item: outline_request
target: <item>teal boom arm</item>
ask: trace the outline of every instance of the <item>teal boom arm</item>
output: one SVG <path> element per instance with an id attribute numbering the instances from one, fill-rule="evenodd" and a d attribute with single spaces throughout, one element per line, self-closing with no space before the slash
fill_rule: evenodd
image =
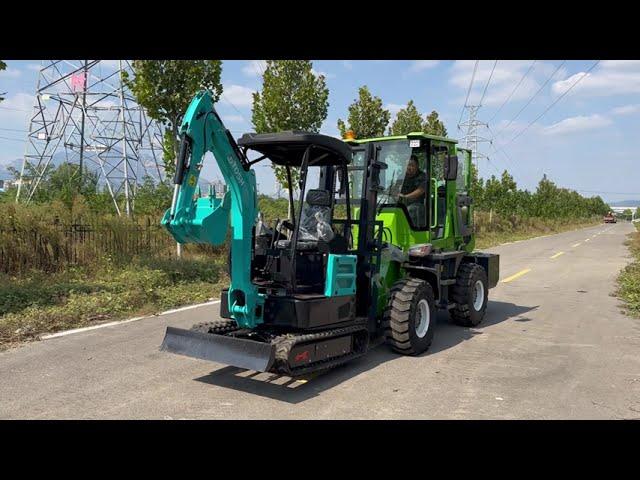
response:
<path id="1" fill-rule="evenodd" d="M 215 110 L 210 92 L 202 91 L 195 96 L 184 115 L 180 130 L 182 140 L 174 182 L 174 193 L 171 207 L 165 214 L 161 222 L 178 243 L 197 243 L 219 245 L 225 241 L 230 217 L 231 223 L 231 285 L 228 292 L 229 313 L 242 328 L 252 328 L 261 323 L 264 299 L 251 280 L 252 232 L 258 213 L 255 172 L 247 168 L 236 145 Z M 229 189 L 221 201 L 211 191 L 208 197 L 199 198 L 197 184 L 206 152 L 212 152 Z"/>

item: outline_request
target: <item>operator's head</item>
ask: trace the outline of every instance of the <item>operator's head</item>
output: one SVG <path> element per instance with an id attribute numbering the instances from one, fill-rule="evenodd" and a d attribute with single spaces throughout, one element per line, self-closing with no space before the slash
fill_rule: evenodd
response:
<path id="1" fill-rule="evenodd" d="M 411 177 L 416 175 L 417 174 L 419 169 L 419 165 L 418 160 L 416 155 L 411 155 L 407 165 L 407 175 Z"/>

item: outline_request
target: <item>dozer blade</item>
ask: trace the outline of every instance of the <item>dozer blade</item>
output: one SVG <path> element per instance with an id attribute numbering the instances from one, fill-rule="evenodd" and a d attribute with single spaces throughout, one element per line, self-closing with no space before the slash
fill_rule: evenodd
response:
<path id="1" fill-rule="evenodd" d="M 275 348 L 272 344 L 217 334 L 204 333 L 171 327 L 167 327 L 166 334 L 160 349 L 173 353 L 261 372 L 267 372 L 272 367 L 275 356 Z"/>

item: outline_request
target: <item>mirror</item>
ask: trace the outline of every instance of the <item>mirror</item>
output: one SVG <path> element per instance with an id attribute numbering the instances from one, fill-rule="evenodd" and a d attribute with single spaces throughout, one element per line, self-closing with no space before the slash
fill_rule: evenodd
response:
<path id="1" fill-rule="evenodd" d="M 448 155 L 445 163 L 444 170 L 444 176 L 446 181 L 452 180 L 456 181 L 458 170 L 458 157 L 455 155 Z"/>

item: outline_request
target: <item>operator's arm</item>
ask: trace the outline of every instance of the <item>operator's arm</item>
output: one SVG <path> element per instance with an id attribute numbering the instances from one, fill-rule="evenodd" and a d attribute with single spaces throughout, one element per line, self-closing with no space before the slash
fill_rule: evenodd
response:
<path id="1" fill-rule="evenodd" d="M 413 199 L 418 198 L 424 194 L 425 190 L 423 186 L 419 187 L 415 190 L 407 194 L 400 194 L 399 196 L 400 198 Z"/>

